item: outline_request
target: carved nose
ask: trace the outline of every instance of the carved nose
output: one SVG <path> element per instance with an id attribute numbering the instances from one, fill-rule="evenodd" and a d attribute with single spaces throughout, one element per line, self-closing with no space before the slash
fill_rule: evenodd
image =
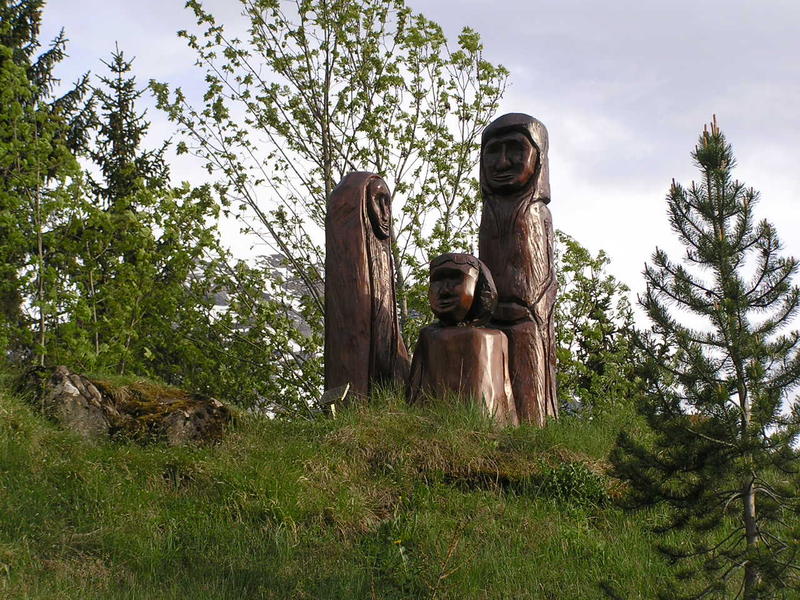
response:
<path id="1" fill-rule="evenodd" d="M 505 151 L 503 149 L 498 156 L 497 166 L 498 170 L 503 170 L 508 168 L 511 164 Z"/>

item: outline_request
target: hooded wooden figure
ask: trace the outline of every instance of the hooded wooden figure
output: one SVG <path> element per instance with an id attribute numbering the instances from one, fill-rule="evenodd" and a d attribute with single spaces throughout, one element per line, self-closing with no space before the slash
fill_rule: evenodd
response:
<path id="1" fill-rule="evenodd" d="M 409 357 L 400 333 L 396 305 L 393 260 L 391 249 L 391 194 L 384 180 L 372 173 L 356 172 L 347 175 L 332 192 L 328 200 L 326 222 L 325 303 L 325 336 L 324 359 L 325 389 L 331 389 L 350 384 L 350 394 L 367 396 L 376 381 L 406 381 L 409 365 Z"/>
<path id="2" fill-rule="evenodd" d="M 500 301 L 490 324 L 506 333 L 509 343 L 511 381 L 519 420 L 543 426 L 547 417 L 556 417 L 558 413 L 555 372 L 556 368 L 556 345 L 554 325 L 554 307 L 556 295 L 556 278 L 554 258 L 554 233 L 551 214 L 547 206 L 550 201 L 547 131 L 541 122 L 525 114 L 511 113 L 500 117 L 487 126 L 482 135 L 480 173 L 483 207 L 479 235 L 479 255 L 493 273 Z"/>
<path id="3" fill-rule="evenodd" d="M 490 272 L 482 262 L 472 255 L 451 253 L 440 256 L 431 261 L 429 299 L 433 312 L 439 319 L 438 323 L 422 329 L 414 354 L 406 393 L 409 402 L 418 402 L 427 397 L 446 397 L 451 394 L 465 402 L 475 402 L 500 425 L 514 425 L 518 423 L 509 377 L 507 338 L 501 331 L 484 327 L 488 323 L 497 304 L 497 294 Z"/>

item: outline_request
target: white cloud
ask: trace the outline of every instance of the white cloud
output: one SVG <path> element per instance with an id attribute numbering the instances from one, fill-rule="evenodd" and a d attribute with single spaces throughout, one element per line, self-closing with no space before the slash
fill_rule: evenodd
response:
<path id="1" fill-rule="evenodd" d="M 675 247 L 667 224 L 664 197 L 672 177 L 686 183 L 697 175 L 689 156 L 702 126 L 715 112 L 739 159 L 738 176 L 763 192 L 758 215 L 776 223 L 790 253 L 800 256 L 800 211 L 796 207 L 800 184 L 799 155 L 800 57 L 800 4 L 793 0 L 724 0 L 659 2 L 636 0 L 563 0 L 556 2 L 521 0 L 409 0 L 412 7 L 442 24 L 452 39 L 465 24 L 474 27 L 483 37 L 488 59 L 510 67 L 513 81 L 501 111 L 522 111 L 541 118 L 550 129 L 553 206 L 555 224 L 592 249 L 605 248 L 613 259 L 613 271 L 634 288 L 641 286 L 640 268 L 655 246 Z M 88 69 L 102 71 L 99 60 L 108 56 L 116 40 L 128 54 L 137 57 L 135 68 L 142 82 L 153 77 L 198 90 L 203 77 L 193 65 L 194 57 L 174 32 L 194 25 L 194 18 L 179 3 L 160 0 L 52 0 L 45 10 L 44 37 L 51 37 L 61 25 L 68 31 L 71 58 L 59 68 L 67 80 Z M 205 3 L 220 21 L 237 20 L 241 4 L 230 0 L 216 0 Z M 207 176 L 195 163 L 183 158 L 174 169 L 176 176 L 197 181 Z M 171 125 L 152 111 L 154 140 L 170 136 Z"/>

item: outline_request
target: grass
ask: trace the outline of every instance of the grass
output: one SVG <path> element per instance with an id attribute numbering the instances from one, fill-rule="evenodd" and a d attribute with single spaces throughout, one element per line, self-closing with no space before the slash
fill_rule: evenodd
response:
<path id="1" fill-rule="evenodd" d="M 610 581 L 624 598 L 653 598 L 668 569 L 652 549 L 646 526 L 652 514 L 626 515 L 609 500 L 621 490 L 606 474 L 606 456 L 619 429 L 639 426 L 633 417 L 621 411 L 589 419 L 566 418 L 541 430 L 530 428 L 496 431 L 479 415 L 464 409 L 417 409 L 404 406 L 398 394 L 384 393 L 371 405 L 341 411 L 336 420 L 280 422 L 242 414 L 220 444 L 209 447 L 173 448 L 125 443 L 88 444 L 50 424 L 5 385 L 0 392 L 0 546 L 0 598 L 161 599 L 182 598 L 446 599 L 603 598 L 599 583 Z"/>

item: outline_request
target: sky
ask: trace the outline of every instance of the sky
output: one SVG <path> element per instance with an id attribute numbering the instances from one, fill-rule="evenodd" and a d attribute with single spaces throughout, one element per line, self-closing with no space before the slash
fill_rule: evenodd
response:
<path id="1" fill-rule="evenodd" d="M 705 123 L 715 114 L 737 157 L 736 177 L 762 193 L 755 217 L 768 219 L 776 226 L 787 253 L 800 257 L 800 22 L 800 3 L 795 0 L 406 0 L 412 8 L 441 24 L 452 41 L 465 25 L 481 34 L 487 60 L 505 65 L 511 72 L 510 84 L 498 113 L 523 112 L 539 118 L 549 129 L 553 224 L 595 252 L 603 248 L 611 259 L 610 271 L 638 294 L 643 290 L 642 268 L 657 245 L 677 257 L 681 250 L 667 224 L 665 197 L 672 179 L 687 184 L 698 174 L 689 156 Z M 45 9 L 42 39 L 52 38 L 61 26 L 67 31 L 69 57 L 58 69 L 66 82 L 87 70 L 99 72 L 117 42 L 128 56 L 135 56 L 134 70 L 142 83 L 151 78 L 190 88 L 202 85 L 202 73 L 193 66 L 194 57 L 175 33 L 194 24 L 182 0 L 50 0 Z M 208 0 L 203 4 L 223 22 L 239 16 L 237 0 Z M 173 175 L 199 183 L 204 174 L 189 158 L 176 158 Z M 148 111 L 155 142 L 172 135 L 172 126 L 154 109 Z"/>

